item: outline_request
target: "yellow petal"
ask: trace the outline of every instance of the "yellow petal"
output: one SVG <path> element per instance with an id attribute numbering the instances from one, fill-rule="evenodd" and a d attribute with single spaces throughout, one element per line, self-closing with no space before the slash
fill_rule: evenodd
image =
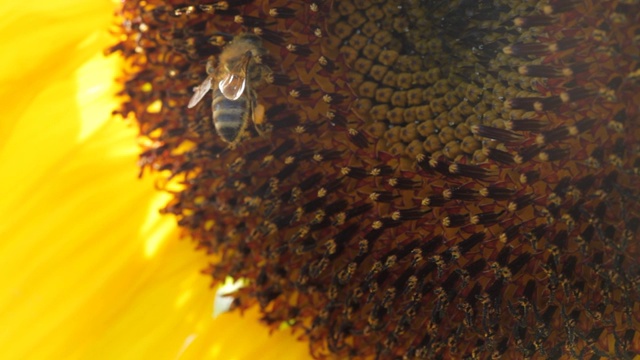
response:
<path id="1" fill-rule="evenodd" d="M 3 1 L 0 5 L 0 40 L 8 51 L 0 60 L 0 95 L 3 105 L 0 127 L 0 186 L 3 190 L 0 212 L 0 344 L 2 358 L 13 359 L 177 359 L 275 359 L 308 357 L 307 345 L 285 331 L 269 336 L 269 330 L 258 323 L 259 312 L 254 308 L 242 318 L 234 312 L 212 319 L 214 292 L 209 286 L 210 279 L 198 271 L 207 265 L 206 255 L 195 251 L 193 244 L 186 240 L 179 241 L 174 218 L 159 216 L 157 210 L 167 199 L 154 190 L 154 178 L 138 179 L 136 133 L 133 125 L 109 117 L 118 102 L 110 95 L 116 90 L 111 80 L 116 76 L 119 65 L 115 59 L 103 59 L 102 50 L 112 42 L 106 31 L 112 19 L 113 4 L 109 1 L 78 1 L 57 2 L 42 1 L 24 2 Z"/>

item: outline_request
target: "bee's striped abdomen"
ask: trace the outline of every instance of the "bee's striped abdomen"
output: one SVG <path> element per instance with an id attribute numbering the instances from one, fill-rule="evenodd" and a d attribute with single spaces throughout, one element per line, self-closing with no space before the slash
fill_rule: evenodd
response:
<path id="1" fill-rule="evenodd" d="M 234 142 L 238 137 L 246 125 L 250 111 L 249 104 L 245 93 L 236 100 L 230 100 L 223 96 L 220 90 L 216 89 L 213 94 L 212 106 L 213 120 L 216 130 L 221 137 L 227 142 Z"/>

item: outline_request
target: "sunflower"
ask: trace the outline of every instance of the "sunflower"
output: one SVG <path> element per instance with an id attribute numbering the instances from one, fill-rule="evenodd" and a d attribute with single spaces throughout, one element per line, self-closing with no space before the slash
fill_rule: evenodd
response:
<path id="1" fill-rule="evenodd" d="M 120 41 L 110 49 L 125 58 L 131 69 L 121 77 L 124 97 L 118 113 L 135 116 L 145 141 L 141 167 L 182 183 L 162 212 L 174 215 L 182 229 L 213 256 L 207 271 L 217 285 L 230 276 L 245 284 L 234 295 L 233 308 L 243 310 L 259 304 L 263 322 L 275 329 L 284 323 L 303 332 L 315 357 L 396 358 L 519 358 L 606 357 L 631 358 L 639 354 L 640 267 L 638 250 L 640 161 L 638 147 L 639 4 L 637 0 L 584 1 L 528 0 L 437 1 L 391 0 L 292 1 L 284 0 L 175 1 L 149 0 L 122 3 Z M 230 97 L 229 85 L 246 76 L 247 87 Z M 212 100 L 197 102 L 212 87 Z M 249 51 L 231 55 L 244 44 Z M 234 62 L 245 67 L 235 72 Z"/>
<path id="2" fill-rule="evenodd" d="M 158 208 L 168 201 L 165 195 L 154 190 L 154 177 L 138 179 L 136 129 L 130 122 L 111 118 L 111 112 L 116 106 L 114 81 L 121 65 L 117 59 L 103 57 L 103 49 L 115 41 L 107 31 L 112 22 L 115 5 L 108 1 L 39 1 L 24 3 L 3 0 L 0 36 L 7 52 L 0 61 L 0 80 L 4 114 L 0 124 L 0 166 L 4 175 L 0 181 L 3 188 L 0 262 L 1 274 L 0 351 L 4 359 L 72 359 L 76 358 L 135 359 L 200 359 L 302 358 L 308 346 L 299 342 L 286 330 L 269 336 L 269 330 L 258 325 L 256 308 L 248 310 L 242 319 L 240 314 L 222 314 L 213 320 L 212 311 L 214 295 L 208 279 L 199 273 L 206 262 L 204 254 L 194 251 L 191 242 L 175 240 L 179 237 L 173 219 L 159 217 Z"/>

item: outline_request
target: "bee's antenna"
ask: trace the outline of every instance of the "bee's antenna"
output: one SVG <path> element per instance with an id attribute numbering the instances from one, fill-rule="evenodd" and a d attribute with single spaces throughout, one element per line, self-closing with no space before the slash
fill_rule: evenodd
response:
<path id="1" fill-rule="evenodd" d="M 227 42 L 231 41 L 234 37 L 234 35 L 224 32 L 218 31 L 217 32 L 213 32 L 211 35 L 211 37 L 218 36 L 220 36 L 224 38 Z"/>

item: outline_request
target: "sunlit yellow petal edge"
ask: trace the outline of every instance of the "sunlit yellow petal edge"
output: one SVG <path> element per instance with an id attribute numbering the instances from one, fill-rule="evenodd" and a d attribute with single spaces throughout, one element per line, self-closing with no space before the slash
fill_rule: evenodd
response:
<path id="1" fill-rule="evenodd" d="M 3 190 L 0 214 L 0 358 L 7 359 L 276 359 L 308 357 L 307 345 L 285 330 L 272 334 L 256 320 L 260 316 L 255 308 L 247 312 L 243 318 L 233 312 L 211 319 L 214 291 L 209 288 L 209 279 L 198 272 L 206 265 L 206 255 L 194 251 L 192 244 L 185 240 L 179 241 L 174 218 L 157 216 L 157 207 L 166 201 L 153 187 L 154 178 L 137 179 L 136 126 L 110 118 L 110 111 L 115 107 L 113 78 L 119 65 L 115 58 L 103 59 L 101 51 L 112 42 L 105 31 L 112 20 L 113 4 L 109 1 L 0 2 L 0 40 L 7 51 L 0 60 L 0 93 L 3 103 L 0 125 L 0 185 Z"/>

